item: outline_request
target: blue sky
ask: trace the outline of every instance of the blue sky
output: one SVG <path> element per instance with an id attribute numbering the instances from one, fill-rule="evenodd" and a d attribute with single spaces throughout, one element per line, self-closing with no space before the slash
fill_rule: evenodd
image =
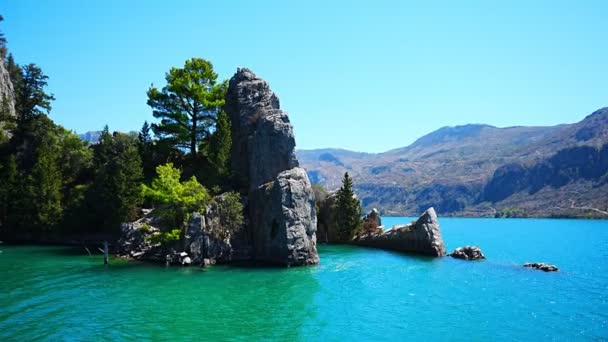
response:
<path id="1" fill-rule="evenodd" d="M 152 120 L 145 93 L 150 84 L 164 86 L 164 74 L 171 66 L 181 66 L 186 59 L 197 56 L 211 60 L 222 79 L 229 78 L 238 67 L 246 66 L 268 81 L 294 124 L 298 148 L 337 147 L 369 152 L 378 152 L 407 145 L 417 138 L 442 126 L 472 123 L 486 123 L 498 126 L 527 125 L 546 125 L 575 122 L 597 109 L 608 105 L 608 1 L 322 1 L 51 1 L 5 0 L 0 5 L 0 13 L 6 18 L 1 27 L 9 41 L 9 48 L 19 63 L 36 62 L 50 77 L 49 88 L 56 98 L 51 116 L 57 122 L 77 132 L 101 129 L 107 122 L 112 130 L 139 130 L 144 120 Z"/>

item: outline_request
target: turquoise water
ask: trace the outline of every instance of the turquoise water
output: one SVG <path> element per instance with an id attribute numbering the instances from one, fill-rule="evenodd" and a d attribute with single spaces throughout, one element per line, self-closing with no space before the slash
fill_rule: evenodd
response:
<path id="1" fill-rule="evenodd" d="M 385 251 L 345 246 L 320 246 L 322 265 L 315 267 L 286 269 L 219 267 L 204 270 L 196 268 L 169 268 L 114 259 L 109 267 L 103 267 L 101 258 L 61 247 L 15 247 L 0 244 L 0 341 L 25 340 L 304 340 L 356 341 L 363 340 L 472 340 L 477 341 L 608 340 L 608 221 L 486 219 L 445 219 L 440 220 L 444 238 L 449 250 L 465 244 L 479 244 L 489 260 L 478 262 L 468 262 L 447 258 L 435 259 L 403 255 Z M 560 273 L 546 273 L 522 268 L 521 264 L 528 261 L 544 261 L 559 265 Z M 405 218 L 385 218 L 385 225 L 410 221 Z"/>

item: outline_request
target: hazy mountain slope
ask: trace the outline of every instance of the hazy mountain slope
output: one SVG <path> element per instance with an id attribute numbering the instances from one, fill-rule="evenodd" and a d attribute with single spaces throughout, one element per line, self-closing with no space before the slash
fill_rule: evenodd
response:
<path id="1" fill-rule="evenodd" d="M 463 215 L 489 215 L 498 209 L 517 207 L 525 208 L 528 214 L 537 216 L 560 215 L 572 206 L 571 202 L 584 198 L 588 206 L 602 206 L 605 210 L 607 203 L 602 202 L 608 195 L 601 179 L 605 173 L 602 146 L 608 142 L 608 108 L 602 108 L 578 123 L 546 127 L 517 127 L 499 128 L 487 125 L 469 125 L 443 128 L 422 137 L 409 146 L 377 154 L 369 154 L 333 149 L 297 151 L 302 165 L 308 170 L 312 180 L 332 189 L 338 188 L 343 174 L 346 170 L 354 177 L 359 195 L 366 207 L 374 206 L 392 214 L 415 214 L 432 204 L 442 214 Z M 541 201 L 553 207 L 563 209 L 545 210 Z M 575 189 L 575 193 L 564 194 L 565 189 Z M 590 214 L 581 209 L 574 209 L 582 214 Z M 584 175 L 579 171 L 591 168 Z"/>

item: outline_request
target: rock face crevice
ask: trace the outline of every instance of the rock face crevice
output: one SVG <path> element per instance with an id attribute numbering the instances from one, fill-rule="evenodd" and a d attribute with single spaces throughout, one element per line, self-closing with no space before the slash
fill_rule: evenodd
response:
<path id="1" fill-rule="evenodd" d="M 363 246 L 392 250 L 400 252 L 413 253 L 439 257 L 446 255 L 446 250 L 441 233 L 437 216 L 433 208 L 430 208 L 422 214 L 417 221 L 407 225 L 398 225 L 388 230 L 377 233 L 356 236 L 352 244 Z"/>
<path id="2" fill-rule="evenodd" d="M 319 260 L 316 245 L 316 229 L 317 221 L 313 190 L 307 174 L 304 169 L 300 168 L 295 153 L 295 137 L 287 113 L 281 110 L 278 97 L 273 93 L 267 83 L 248 69 L 239 69 L 229 82 L 225 109 L 231 119 L 233 144 L 232 149 L 232 167 L 240 192 L 248 197 L 246 235 L 251 252 L 251 258 L 255 261 L 291 266 L 317 264 Z M 243 245 L 242 241 L 235 244 Z"/>

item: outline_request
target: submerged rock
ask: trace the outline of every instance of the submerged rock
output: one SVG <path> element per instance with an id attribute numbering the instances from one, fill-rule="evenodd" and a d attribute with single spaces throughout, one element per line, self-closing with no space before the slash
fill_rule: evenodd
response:
<path id="1" fill-rule="evenodd" d="M 532 268 L 540 270 L 547 272 L 555 272 L 560 271 L 558 267 L 554 265 L 543 263 L 526 263 L 522 266 L 528 268 Z"/>
<path id="2" fill-rule="evenodd" d="M 456 249 L 448 255 L 454 258 L 468 260 L 480 260 L 485 258 L 481 250 L 478 246 L 467 246 L 461 247 Z"/>
<path id="3" fill-rule="evenodd" d="M 225 109 L 232 121 L 232 167 L 241 193 L 247 194 L 248 202 L 246 234 L 242 234 L 236 244 L 250 246 L 252 260 L 290 266 L 315 264 L 319 262 L 316 246 L 316 212 L 312 188 L 306 172 L 299 165 L 295 155 L 295 140 L 292 127 L 286 112 L 281 110 L 278 98 L 270 89 L 267 83 L 248 69 L 239 69 L 229 82 Z"/>
<path id="4" fill-rule="evenodd" d="M 430 208 L 422 214 L 417 221 L 407 225 L 398 225 L 386 231 L 380 233 L 360 235 L 353 240 L 353 244 L 364 246 L 410 253 L 414 253 L 440 257 L 446 255 L 446 249 L 441 234 L 439 223 L 434 208 Z"/>

